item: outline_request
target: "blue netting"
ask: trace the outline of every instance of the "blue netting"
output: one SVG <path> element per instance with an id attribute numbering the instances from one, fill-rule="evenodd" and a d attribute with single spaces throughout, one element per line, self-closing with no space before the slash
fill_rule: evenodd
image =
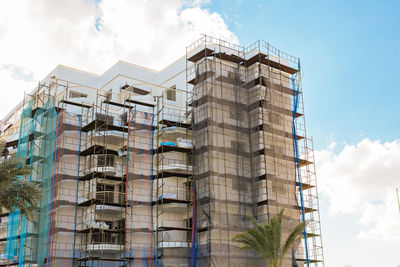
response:
<path id="1" fill-rule="evenodd" d="M 34 139 L 31 148 L 31 159 L 32 173 L 30 177 L 30 180 L 37 182 L 41 185 L 42 197 L 40 203 L 40 209 L 37 219 L 32 223 L 39 226 L 34 227 L 30 221 L 27 226 L 28 229 L 36 229 L 36 237 L 29 238 L 30 243 L 27 244 L 26 247 L 31 248 L 36 248 L 35 252 L 31 250 L 26 255 L 25 242 L 20 244 L 20 265 L 22 266 L 26 260 L 34 261 L 36 260 L 39 266 L 43 266 L 43 255 L 46 255 L 47 251 L 42 245 L 44 237 L 47 238 L 48 212 L 49 194 L 49 173 L 51 173 L 53 169 L 53 158 L 55 142 L 55 128 L 57 120 L 57 113 L 55 109 L 53 100 L 49 99 L 44 106 L 36 110 L 33 121 L 35 123 L 34 132 Z"/>
<path id="2" fill-rule="evenodd" d="M 25 216 L 21 221 L 21 215 L 20 210 L 15 210 L 14 212 L 10 212 L 8 219 L 7 232 L 7 239 L 5 251 L 5 256 L 9 259 L 15 261 L 18 256 L 18 244 L 19 242 L 18 237 L 20 230 L 20 226 L 26 229 L 26 220 Z M 28 159 L 29 155 L 29 137 L 31 133 L 32 129 L 32 107 L 33 101 L 31 100 L 23 109 L 20 120 L 20 127 L 18 145 L 17 154 L 17 158 L 23 163 Z M 21 232 L 21 237 L 24 236 L 25 237 L 26 232 Z M 23 176 L 17 177 L 22 180 L 26 178 Z"/>
<path id="3" fill-rule="evenodd" d="M 60 133 L 63 113 L 61 112 L 58 116 L 56 122 L 56 126 L 55 135 L 51 134 L 55 139 L 54 149 L 54 153 L 52 165 L 52 173 L 50 177 L 47 178 L 50 180 L 50 188 L 48 188 L 48 194 L 49 198 L 47 199 L 47 203 L 49 203 L 49 209 L 47 222 L 47 227 L 46 254 L 46 266 L 50 265 L 49 256 L 51 256 L 51 249 L 53 233 L 53 221 L 55 209 L 55 198 L 57 174 L 57 169 L 59 157 L 59 151 Z"/>
<path id="4" fill-rule="evenodd" d="M 28 224 L 29 224 L 27 219 L 26 216 L 22 216 L 21 225 L 20 235 L 19 252 L 19 266 L 24 266 L 26 256 L 26 251 L 25 246 L 30 235 L 30 239 L 32 239 L 33 238 L 32 233 L 33 235 L 32 231 L 28 231 Z M 28 146 L 29 152 L 29 164 L 31 168 L 32 172 L 33 171 L 32 164 L 36 161 L 37 151 L 35 151 L 35 146 L 33 145 L 35 141 L 36 133 L 36 127 L 38 123 L 37 119 L 38 115 L 42 113 L 43 109 L 39 109 L 35 111 L 35 116 L 31 119 L 30 124 L 30 131 L 29 135 L 33 135 L 32 145 Z M 29 176 L 28 181 L 31 182 L 32 178 L 32 174 L 30 175 Z M 28 140 L 29 142 L 29 138 L 28 136 Z M 30 253 L 28 254 L 31 254 L 31 250 Z"/>
<path id="5" fill-rule="evenodd" d="M 51 99 L 46 102 L 44 106 L 33 111 L 32 107 L 33 101 L 31 100 L 22 111 L 17 156 L 22 162 L 26 162 L 28 158 L 31 171 L 28 181 L 37 183 L 41 185 L 42 196 L 39 215 L 34 217 L 33 221 L 29 222 L 25 216 L 21 216 L 19 209 L 11 213 L 10 212 L 7 230 L 7 240 L 5 254 L 7 258 L 14 261 L 19 260 L 19 266 L 24 266 L 27 259 L 31 262 L 37 261 L 39 266 L 42 266 L 48 250 L 43 245 L 43 240 L 47 240 L 47 235 L 49 204 L 50 195 L 51 175 L 53 168 L 53 159 L 55 140 L 55 129 L 57 118 L 57 113 L 55 109 L 53 100 Z M 26 177 L 20 177 L 21 180 Z M 31 116 L 34 112 L 34 117 Z"/>

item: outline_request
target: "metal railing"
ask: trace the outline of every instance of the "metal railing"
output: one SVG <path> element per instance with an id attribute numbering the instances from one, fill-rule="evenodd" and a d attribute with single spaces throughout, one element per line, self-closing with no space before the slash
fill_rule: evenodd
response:
<path id="1" fill-rule="evenodd" d="M 105 203 L 123 204 L 125 201 L 125 193 L 123 193 L 112 191 L 96 191 L 98 192 L 93 192 L 89 193 L 90 196 L 94 198 L 104 202 Z"/>
<path id="2" fill-rule="evenodd" d="M 93 233 L 89 233 L 87 242 L 88 241 L 87 245 L 94 244 L 103 244 L 120 245 L 124 245 L 125 241 L 125 234 L 121 233 L 103 232 L 95 232 Z"/>

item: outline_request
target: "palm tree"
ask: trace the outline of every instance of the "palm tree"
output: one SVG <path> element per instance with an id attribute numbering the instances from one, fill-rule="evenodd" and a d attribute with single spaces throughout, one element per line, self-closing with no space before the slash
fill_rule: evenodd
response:
<path id="1" fill-rule="evenodd" d="M 19 209 L 23 215 L 25 215 L 28 220 L 33 220 L 33 210 L 37 208 L 41 193 L 40 189 L 35 185 L 17 177 L 24 176 L 30 174 L 30 169 L 23 161 L 12 158 L 10 159 L 4 159 L 0 164 L 0 209 L 4 208 L 11 212 Z M 5 143 L 0 140 L 0 151 L 4 151 Z"/>
<path id="2" fill-rule="evenodd" d="M 283 247 L 281 246 L 282 232 L 282 221 L 284 210 L 283 208 L 277 217 L 273 217 L 268 223 L 267 221 L 262 224 L 258 223 L 254 217 L 249 216 L 256 228 L 257 229 L 251 229 L 243 233 L 238 234 L 233 237 L 231 241 L 242 243 L 240 250 L 252 250 L 264 257 L 268 264 L 272 267 L 282 267 L 285 257 L 289 250 L 300 237 L 305 228 L 306 223 L 302 222 L 295 227 L 284 243 Z"/>

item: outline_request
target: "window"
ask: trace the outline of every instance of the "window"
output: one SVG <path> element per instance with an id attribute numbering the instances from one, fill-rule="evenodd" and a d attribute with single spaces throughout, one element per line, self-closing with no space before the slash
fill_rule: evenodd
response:
<path id="1" fill-rule="evenodd" d="M 237 74 L 234 72 L 228 71 L 228 78 L 234 80 L 238 78 L 238 74 Z"/>
<path id="2" fill-rule="evenodd" d="M 106 191 L 108 192 L 112 192 L 114 191 L 114 187 L 113 185 L 109 185 L 101 183 L 97 183 L 96 186 L 96 191 L 98 192 L 102 192 Z"/>
<path id="3" fill-rule="evenodd" d="M 125 229 L 125 221 L 126 220 L 122 219 L 117 222 L 118 224 L 117 229 Z"/>
<path id="4" fill-rule="evenodd" d="M 128 115 L 126 111 L 125 113 L 123 113 L 120 117 L 122 124 L 122 125 L 126 125 L 128 121 Z"/>
<path id="5" fill-rule="evenodd" d="M 126 84 L 120 87 L 120 91 L 124 90 L 130 87 L 126 82 Z"/>
<path id="6" fill-rule="evenodd" d="M 186 225 L 188 228 L 192 228 L 193 226 L 193 219 L 191 216 L 189 219 L 185 219 L 186 223 Z M 191 242 L 192 236 L 191 237 L 191 233 L 189 230 L 187 233 L 187 242 Z"/>
<path id="7" fill-rule="evenodd" d="M 167 88 L 166 94 L 167 100 L 174 101 L 176 101 L 176 87 L 174 84 L 174 86 L 168 89 Z"/>
<path id="8" fill-rule="evenodd" d="M 97 166 L 100 167 L 114 167 L 114 155 L 99 155 L 97 159 Z"/>
<path id="9" fill-rule="evenodd" d="M 110 91 L 106 93 L 105 98 L 106 96 L 106 101 L 111 101 L 112 97 L 112 92 Z"/>
<path id="10" fill-rule="evenodd" d="M 71 91 L 69 93 L 69 97 L 72 98 L 85 98 L 89 95 L 85 94 L 79 92 Z"/>
<path id="11" fill-rule="evenodd" d="M 114 186 L 100 183 L 97 183 L 96 186 L 96 199 L 98 199 L 106 202 L 113 203 L 115 202 L 114 197 Z"/>
<path id="12" fill-rule="evenodd" d="M 107 122 L 109 124 L 113 124 L 113 120 L 114 120 L 113 116 L 100 113 L 96 113 L 96 119 L 102 121 Z"/>
<path id="13" fill-rule="evenodd" d="M 126 188 L 125 183 L 124 181 L 123 183 L 122 183 L 118 186 L 119 188 L 119 192 L 121 193 L 125 193 Z"/>
<path id="14" fill-rule="evenodd" d="M 184 189 L 185 187 L 186 195 L 186 199 L 188 200 L 192 200 L 192 183 L 190 182 L 184 182 L 183 185 Z"/>

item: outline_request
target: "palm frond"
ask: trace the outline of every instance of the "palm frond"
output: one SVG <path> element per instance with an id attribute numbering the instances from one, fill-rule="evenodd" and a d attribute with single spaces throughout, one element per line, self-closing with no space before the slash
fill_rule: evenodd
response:
<path id="1" fill-rule="evenodd" d="M 33 211 L 38 205 L 41 195 L 41 191 L 36 185 L 28 183 L 24 181 L 17 181 L 10 184 L 6 190 L 0 192 L 0 206 L 4 207 L 10 211 L 14 211 L 16 209 L 20 209 L 21 213 L 25 215 L 29 221 L 33 219 Z"/>
<path id="2" fill-rule="evenodd" d="M 9 158 L 0 163 L 0 207 L 3 207 L 10 211 L 14 211 L 16 209 L 20 209 L 21 213 L 25 215 L 29 221 L 33 219 L 33 211 L 38 205 L 39 200 L 41 196 L 41 190 L 35 185 L 24 181 L 25 176 L 31 173 L 30 167 L 25 165 L 25 160 L 13 158 Z M 0 152 L 2 147 L 4 148 L 4 142 L 0 141 Z"/>
<path id="3" fill-rule="evenodd" d="M 17 176 L 23 176 L 30 173 L 30 169 L 29 167 L 24 165 L 24 163 L 20 160 L 13 158 L 14 159 L 9 159 L 0 163 L 0 189 L 6 188 L 7 187 L 13 182 L 17 180 Z"/>
<path id="4" fill-rule="evenodd" d="M 240 243 L 242 243 L 242 245 L 239 250 L 250 250 L 254 251 L 258 253 L 267 260 L 268 264 L 269 263 L 269 257 L 266 253 L 266 251 L 264 247 L 260 244 L 254 236 L 250 234 L 246 231 L 246 232 L 239 234 L 235 235 L 232 239 L 232 241 Z"/>
<path id="5" fill-rule="evenodd" d="M 248 216 L 250 220 L 251 220 L 258 230 L 259 232 L 263 234 L 264 239 L 265 243 L 264 244 L 265 248 L 265 252 L 268 257 L 268 259 L 274 259 L 274 250 L 273 231 L 270 225 L 266 223 L 263 225 L 257 222 L 255 218 L 251 216 Z"/>
<path id="6" fill-rule="evenodd" d="M 297 225 L 289 235 L 285 242 L 285 243 L 282 249 L 280 262 L 281 261 L 282 262 L 286 254 L 290 248 L 294 243 L 301 235 L 301 234 L 304 230 L 306 225 L 306 222 L 304 221 Z"/>
<path id="7" fill-rule="evenodd" d="M 266 230 L 263 226 L 262 224 L 258 223 L 256 219 L 252 216 L 248 216 L 248 217 L 260 232 L 264 235 L 266 235 Z"/>
<path id="8" fill-rule="evenodd" d="M 270 223 L 272 230 L 273 241 L 274 247 L 274 261 L 278 264 L 281 247 L 282 224 L 282 222 L 284 209 L 282 209 L 278 215 L 278 216 L 272 218 Z"/>
<path id="9" fill-rule="evenodd" d="M 282 225 L 284 210 L 282 208 L 278 216 L 272 217 L 270 221 L 266 221 L 262 224 L 258 223 L 254 217 L 250 216 L 248 217 L 253 223 L 256 229 L 251 229 L 236 235 L 231 240 L 242 244 L 239 250 L 251 250 L 256 252 L 266 259 L 266 260 L 271 267 L 282 266 L 285 256 L 290 248 L 297 239 L 305 227 L 305 223 L 302 223 L 296 226 L 287 239 L 283 247 L 281 247 L 282 237 Z"/>
<path id="10" fill-rule="evenodd" d="M 232 241 L 242 243 L 242 247 L 240 247 L 240 250 L 252 250 L 257 252 L 261 255 L 264 255 L 264 250 L 262 246 L 258 243 L 257 238 L 247 232 L 239 234 L 238 234 L 233 237 L 232 240 Z"/>

